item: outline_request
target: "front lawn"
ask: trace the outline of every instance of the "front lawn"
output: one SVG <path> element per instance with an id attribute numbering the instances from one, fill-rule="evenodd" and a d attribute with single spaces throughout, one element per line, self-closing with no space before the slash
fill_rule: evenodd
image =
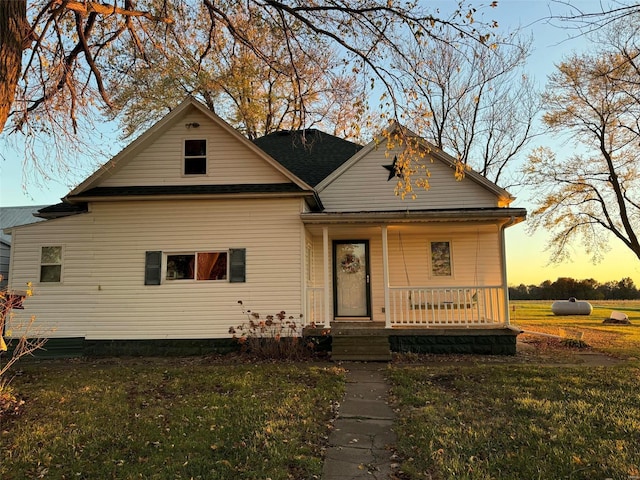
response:
<path id="1" fill-rule="evenodd" d="M 542 332 L 568 338 L 581 338 L 593 353 L 602 352 L 625 360 L 614 366 L 604 367 L 580 366 L 579 352 L 586 351 L 567 347 L 564 342 L 537 335 L 524 335 L 522 339 L 542 340 L 533 351 L 529 349 L 512 357 L 428 357 L 425 365 L 405 365 L 397 363 L 389 369 L 393 400 L 397 409 L 398 453 L 403 460 L 402 468 L 408 479 L 478 479 L 507 480 L 516 479 L 627 480 L 640 478 L 640 312 L 640 302 L 593 302 L 594 312 L 589 316 L 556 316 L 551 313 L 551 301 L 511 302 L 512 323 L 531 332 Z M 612 310 L 621 310 L 628 314 L 633 325 L 627 326 L 602 324 Z M 571 362 L 578 364 L 574 367 L 560 366 Z"/>
<path id="2" fill-rule="evenodd" d="M 515 364 L 488 364 L 448 366 L 448 365 L 409 367 L 393 366 L 389 373 L 399 417 L 397 428 L 399 453 L 403 460 L 402 469 L 410 479 L 582 479 L 586 480 L 601 479 L 628 480 L 640 477 L 640 367 L 629 365 L 625 366 L 589 368 L 583 367 L 569 368 Z"/>
<path id="3" fill-rule="evenodd" d="M 129 360 L 42 362 L 27 365 L 10 384 L 26 401 L 21 415 L 0 419 L 0 478 L 7 480 L 31 478 L 61 479 L 273 479 L 318 479 L 322 470 L 322 452 L 335 406 L 344 392 L 344 372 L 337 368 L 313 364 L 257 364 L 207 363 L 206 359 Z"/>

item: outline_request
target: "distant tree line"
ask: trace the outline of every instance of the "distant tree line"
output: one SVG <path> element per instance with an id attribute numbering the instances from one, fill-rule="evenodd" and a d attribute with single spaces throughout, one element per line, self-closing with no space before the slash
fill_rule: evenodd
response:
<path id="1" fill-rule="evenodd" d="M 593 279 L 577 280 L 565 277 L 561 277 L 553 282 L 547 280 L 538 285 L 527 285 L 521 284 L 515 287 L 509 287 L 510 300 L 553 300 L 566 299 L 573 297 L 582 300 L 627 300 L 640 299 L 640 292 L 631 278 L 627 277 L 620 280 L 600 283 Z"/>

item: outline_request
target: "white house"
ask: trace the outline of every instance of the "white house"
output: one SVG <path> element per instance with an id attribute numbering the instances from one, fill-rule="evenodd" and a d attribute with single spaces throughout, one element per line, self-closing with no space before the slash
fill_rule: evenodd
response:
<path id="1" fill-rule="evenodd" d="M 424 141 L 419 141 L 430 173 L 431 188 L 411 200 L 396 196 L 394 160 L 403 147 L 388 148 L 384 135 L 364 147 L 315 130 L 279 132 L 251 142 L 200 103 L 189 98 L 69 193 L 61 204 L 39 210 L 44 222 L 11 228 L 12 242 L 10 286 L 17 289 L 32 281 L 35 292 L 18 315 L 36 315 L 41 328 L 53 339 L 78 339 L 80 345 L 155 344 L 229 339 L 228 327 L 243 322 L 238 300 L 255 311 L 301 313 L 303 324 L 331 326 L 336 333 L 343 326 L 377 327 L 392 338 L 403 336 L 446 337 L 445 344 L 464 345 L 472 338 L 507 337 L 508 350 L 515 347 L 515 337 L 509 326 L 504 229 L 525 219 L 526 210 L 510 207 L 510 194 L 471 170 L 459 181 L 453 177 L 454 159 Z"/>

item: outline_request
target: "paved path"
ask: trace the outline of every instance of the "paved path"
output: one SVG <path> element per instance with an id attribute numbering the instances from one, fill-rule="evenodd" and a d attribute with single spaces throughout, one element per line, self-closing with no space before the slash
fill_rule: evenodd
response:
<path id="1" fill-rule="evenodd" d="M 392 430 L 394 413 L 387 403 L 388 389 L 384 375 L 388 363 L 369 363 L 347 362 L 341 365 L 347 370 L 346 396 L 340 407 L 337 419 L 330 437 L 323 470 L 322 480 L 348 480 L 371 479 L 376 480 L 389 479 L 392 472 L 392 452 L 388 447 L 395 443 L 396 437 Z"/>

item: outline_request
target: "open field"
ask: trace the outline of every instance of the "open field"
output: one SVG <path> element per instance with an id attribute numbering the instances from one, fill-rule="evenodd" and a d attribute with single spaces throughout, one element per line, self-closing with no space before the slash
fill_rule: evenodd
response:
<path id="1" fill-rule="evenodd" d="M 555 316 L 551 311 L 552 301 L 511 301 L 511 323 L 527 331 L 540 332 L 581 339 L 594 349 L 621 358 L 640 358 L 640 301 L 596 301 L 590 302 L 594 309 L 592 315 Z M 609 317 L 612 309 L 626 313 L 631 321 L 631 325 L 607 325 L 602 323 L 604 319 Z"/>
<path id="2" fill-rule="evenodd" d="M 21 416 L 0 419 L 0 476 L 3 480 L 44 479 L 263 479 L 318 478 L 322 469 L 322 454 L 335 404 L 341 399 L 344 387 L 344 372 L 337 367 L 308 364 L 295 365 L 278 363 L 251 365 L 228 361 L 221 364 L 207 364 L 206 359 L 142 359 L 31 363 L 10 384 L 26 400 Z"/>

